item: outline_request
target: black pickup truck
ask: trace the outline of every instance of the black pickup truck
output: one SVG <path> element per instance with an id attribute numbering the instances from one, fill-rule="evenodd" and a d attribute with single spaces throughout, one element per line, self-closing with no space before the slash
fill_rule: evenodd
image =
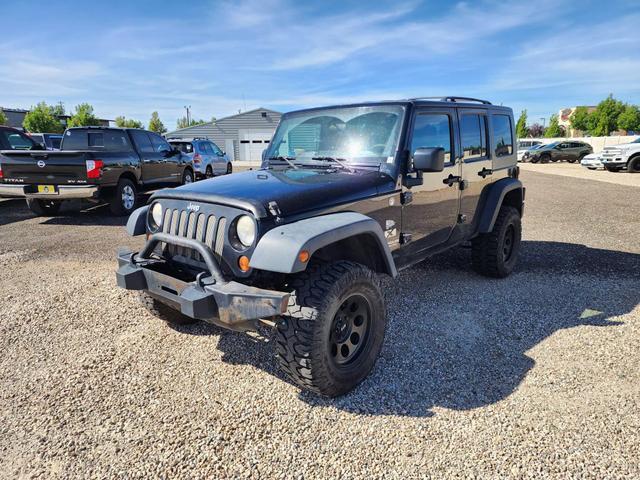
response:
<path id="1" fill-rule="evenodd" d="M 191 159 L 174 148 L 158 134 L 144 130 L 100 127 L 69 128 L 64 134 L 60 151 L 26 150 L 2 150 L 0 157 L 0 196 L 25 197 L 29 208 L 38 215 L 56 215 L 62 202 L 69 199 L 83 199 L 108 202 L 114 215 L 128 215 L 135 209 L 137 193 L 164 185 L 176 185 L 190 183 L 195 179 Z"/>

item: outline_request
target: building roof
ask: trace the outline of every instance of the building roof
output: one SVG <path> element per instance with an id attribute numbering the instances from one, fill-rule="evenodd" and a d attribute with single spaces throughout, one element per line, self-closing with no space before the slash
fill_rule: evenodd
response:
<path id="1" fill-rule="evenodd" d="M 209 125 L 212 126 L 219 122 L 238 117 L 242 116 L 259 111 L 265 111 L 273 113 L 278 115 L 282 115 L 282 113 L 274 110 L 262 107 L 261 107 L 245 111 L 240 113 L 224 117 L 217 119 L 213 122 L 208 122 L 201 124 L 193 125 L 179 129 L 173 130 L 165 135 L 168 135 L 180 132 L 197 127 L 201 127 Z"/>

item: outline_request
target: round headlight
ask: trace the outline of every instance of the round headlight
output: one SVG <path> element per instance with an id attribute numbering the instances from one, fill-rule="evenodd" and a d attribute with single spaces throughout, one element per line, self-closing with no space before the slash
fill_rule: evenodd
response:
<path id="1" fill-rule="evenodd" d="M 152 206 L 151 213 L 151 217 L 153 225 L 151 225 L 157 228 L 161 227 L 163 212 L 162 206 L 158 203 L 156 203 Z"/>
<path id="2" fill-rule="evenodd" d="M 249 247 L 254 243 L 256 236 L 256 229 L 255 224 L 252 218 L 247 215 L 242 215 L 238 220 L 236 224 L 236 231 L 238 239 L 245 247 Z"/>

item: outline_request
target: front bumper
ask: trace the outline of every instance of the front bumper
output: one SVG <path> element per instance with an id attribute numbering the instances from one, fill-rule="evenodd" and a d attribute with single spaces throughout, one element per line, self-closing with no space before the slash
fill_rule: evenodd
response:
<path id="1" fill-rule="evenodd" d="M 256 320 L 280 315 L 286 311 L 290 293 L 262 289 L 227 280 L 223 277 L 212 252 L 206 245 L 198 241 L 161 233 L 157 233 L 151 236 L 144 249 L 139 254 L 124 250 L 118 253 L 118 269 L 116 274 L 118 286 L 130 290 L 143 290 L 158 300 L 180 311 L 187 316 L 233 330 L 244 331 L 252 329 Z M 195 249 L 204 259 L 210 272 L 200 273 L 194 281 L 186 281 L 172 276 L 165 260 L 151 258 L 151 253 L 159 242 L 168 243 L 183 247 Z"/>
<path id="2" fill-rule="evenodd" d="M 627 165 L 627 159 L 624 159 L 619 157 L 613 158 L 608 157 L 610 158 L 603 157 L 601 160 L 603 166 L 618 166 L 622 167 Z"/>
<path id="3" fill-rule="evenodd" d="M 40 198 L 54 200 L 80 199 L 85 198 L 93 198 L 97 196 L 99 188 L 96 186 L 81 185 L 77 186 L 58 186 L 56 193 L 37 193 L 34 188 L 36 185 L 0 184 L 0 196 L 15 197 Z"/>

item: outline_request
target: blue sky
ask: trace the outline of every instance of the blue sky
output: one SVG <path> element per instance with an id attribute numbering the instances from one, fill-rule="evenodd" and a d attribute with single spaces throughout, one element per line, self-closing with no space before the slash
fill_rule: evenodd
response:
<path id="1" fill-rule="evenodd" d="M 0 106 L 26 108 L 42 100 L 52 103 L 63 101 L 68 110 L 79 102 L 92 102 L 99 116 L 113 119 L 120 114 L 147 122 L 154 109 L 170 129 L 184 112 L 183 105 L 191 105 L 194 118 L 220 117 L 260 106 L 286 111 L 302 107 L 364 100 L 452 94 L 481 97 L 513 107 L 516 114 L 527 107 L 530 123 L 568 106 L 593 104 L 610 93 L 627 102 L 640 103 L 640 1 L 575 1 L 553 0 L 452 2 L 442 1 L 321 1 L 267 0 L 171 2 L 155 1 L 118 1 L 100 2 L 51 0 L 47 2 L 5 2 L 2 7 L 3 24 L 0 33 Z"/>

